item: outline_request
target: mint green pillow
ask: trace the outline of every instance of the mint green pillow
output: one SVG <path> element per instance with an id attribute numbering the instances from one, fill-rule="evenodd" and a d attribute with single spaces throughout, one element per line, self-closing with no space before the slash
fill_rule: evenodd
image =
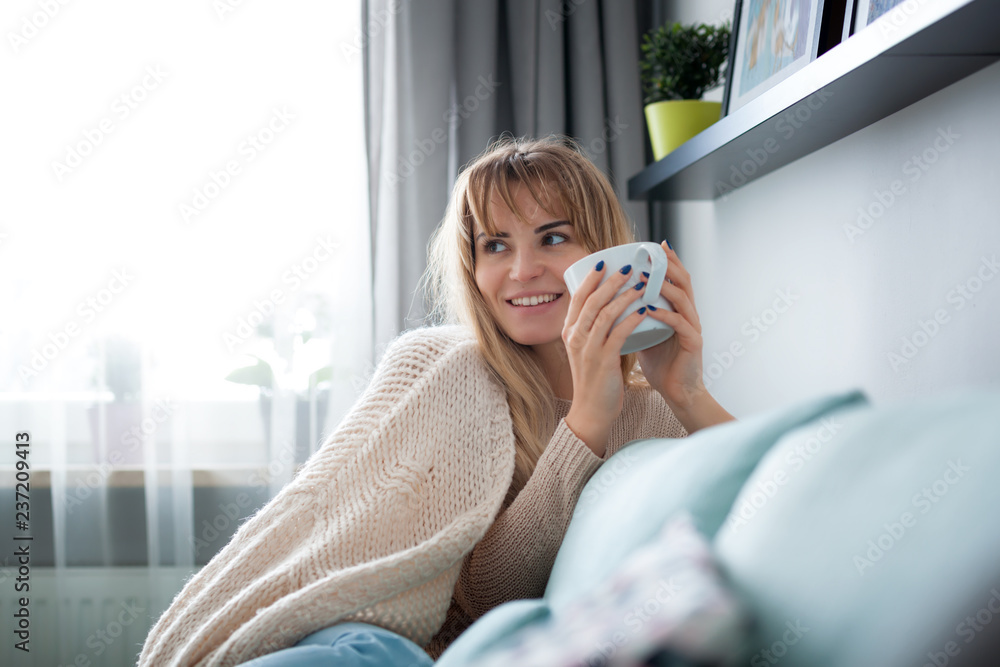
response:
<path id="1" fill-rule="evenodd" d="M 720 527 L 742 485 L 763 455 L 785 432 L 836 410 L 867 403 L 858 390 L 842 394 L 809 400 L 748 419 L 708 428 L 683 439 L 655 439 L 632 442 L 606 461 L 585 487 L 555 562 L 543 599 L 519 600 L 499 606 L 476 621 L 440 657 L 434 667 L 457 667 L 471 664 L 522 628 L 544 622 L 554 613 L 600 583 L 618 567 L 632 551 L 654 538 L 667 519 L 681 510 L 689 510 L 699 531 L 710 540 Z"/>
<path id="2" fill-rule="evenodd" d="M 1000 566 L 1000 521 L 995 517 L 1000 498 L 1000 390 L 960 393 L 838 413 L 824 425 L 816 421 L 787 434 L 774 446 L 747 481 L 715 541 L 720 565 L 758 618 L 758 629 L 747 656 L 751 664 L 769 664 L 778 659 L 782 667 L 808 666 L 907 665 L 961 663 L 997 635 L 993 627 L 974 630 L 976 614 L 1000 624 Z"/>
<path id="3" fill-rule="evenodd" d="M 434 663 L 435 667 L 464 667 L 473 663 L 522 628 L 537 623 L 545 622 L 550 616 L 548 604 L 544 599 L 527 599 L 508 602 L 493 609 L 479 619 L 459 636 Z"/>
<path id="4" fill-rule="evenodd" d="M 553 567 L 545 594 L 554 613 L 584 592 L 597 585 L 613 572 L 633 550 L 652 539 L 667 519 L 682 509 L 689 511 L 698 530 L 710 541 L 722 524 L 743 484 L 764 454 L 788 431 L 838 410 L 868 403 L 861 392 L 851 392 L 809 400 L 747 419 L 704 429 L 684 439 L 651 439 L 630 443 L 605 462 L 584 488 Z"/>

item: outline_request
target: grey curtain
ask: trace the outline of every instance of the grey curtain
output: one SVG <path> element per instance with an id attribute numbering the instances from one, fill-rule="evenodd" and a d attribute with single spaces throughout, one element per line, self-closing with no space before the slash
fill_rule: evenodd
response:
<path id="1" fill-rule="evenodd" d="M 373 327 L 376 351 L 401 330 L 421 324 L 426 307 L 416 289 L 425 265 L 427 240 L 444 213 L 451 187 L 459 169 L 502 133 L 538 137 L 557 132 L 578 138 L 594 162 L 610 176 L 641 238 L 648 238 L 648 207 L 625 199 L 626 181 L 647 163 L 647 144 L 638 71 L 639 37 L 647 18 L 639 0 L 364 0 L 363 7 L 366 123 L 373 265 L 371 280 L 375 303 Z"/>

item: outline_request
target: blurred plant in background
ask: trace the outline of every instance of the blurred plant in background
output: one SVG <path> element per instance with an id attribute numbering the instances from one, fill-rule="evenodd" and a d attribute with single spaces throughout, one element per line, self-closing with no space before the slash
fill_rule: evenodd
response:
<path id="1" fill-rule="evenodd" d="M 288 337 L 276 336 L 274 315 L 257 326 L 254 337 L 246 342 L 246 364 L 230 372 L 225 379 L 231 382 L 258 387 L 266 442 L 271 443 L 272 400 L 276 391 L 291 391 L 295 395 L 296 462 L 303 462 L 317 445 L 317 441 L 323 430 L 328 409 L 330 385 L 334 370 L 330 362 L 332 347 L 332 315 L 329 303 L 322 295 L 306 294 L 294 312 L 286 333 Z M 282 349 L 283 337 L 285 344 L 286 353 Z M 287 343 L 290 337 L 290 351 Z"/>

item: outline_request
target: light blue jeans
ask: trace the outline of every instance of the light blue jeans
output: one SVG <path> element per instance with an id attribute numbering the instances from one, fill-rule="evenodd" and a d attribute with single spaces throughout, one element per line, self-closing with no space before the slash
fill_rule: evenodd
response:
<path id="1" fill-rule="evenodd" d="M 240 667 L 430 667 L 434 662 L 418 645 L 401 635 L 370 624 L 360 623 L 342 623 L 324 629 L 307 636 L 292 647 L 262 656 L 245 663 Z"/>

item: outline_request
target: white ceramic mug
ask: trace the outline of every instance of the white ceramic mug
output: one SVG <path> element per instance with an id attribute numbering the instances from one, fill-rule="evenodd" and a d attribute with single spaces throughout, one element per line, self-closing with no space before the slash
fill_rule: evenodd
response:
<path id="1" fill-rule="evenodd" d="M 591 254 L 570 266 L 564 273 L 564 280 L 572 296 L 590 272 L 595 270 L 595 265 L 603 259 L 605 266 L 601 283 L 628 264 L 633 267 L 628 280 L 618 293 L 631 289 L 643 279 L 643 272 L 650 273 L 642 297 L 630 305 L 615 322 L 613 327 L 643 306 L 653 306 L 674 311 L 672 304 L 659 294 L 666 275 L 668 260 L 666 253 L 660 245 L 650 242 L 640 242 L 611 247 Z M 624 355 L 654 346 L 670 338 L 674 333 L 674 329 L 668 325 L 646 316 L 626 340 L 620 353 Z"/>

